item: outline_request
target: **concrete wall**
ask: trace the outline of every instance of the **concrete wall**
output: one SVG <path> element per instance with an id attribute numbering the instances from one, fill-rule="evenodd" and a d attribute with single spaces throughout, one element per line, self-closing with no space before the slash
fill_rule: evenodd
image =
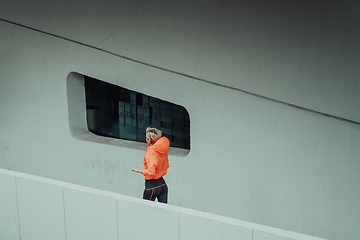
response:
<path id="1" fill-rule="evenodd" d="M 183 208 L 176 207 L 155 202 L 151 202 L 127 196 L 66 183 L 0 169 L 0 211 L 0 239 L 13 240 L 21 239 L 26 240 L 35 239 L 39 240 L 52 239 L 62 240 L 81 239 L 107 239 L 111 240 L 122 239 L 172 239 L 183 240 L 198 239 L 231 239 L 254 240 L 322 240 L 318 238 L 309 236 L 224 217 Z"/>
<path id="2" fill-rule="evenodd" d="M 360 113 L 358 109 L 360 76 L 359 23 L 359 1 L 324 3 L 320 1 L 301 1 L 301 4 L 287 1 L 242 1 L 236 4 L 225 1 L 182 1 L 178 3 L 145 1 L 4 1 L 0 2 L 0 167 L 140 198 L 143 190 L 143 178 L 130 170 L 133 164 L 141 165 L 144 151 L 111 144 L 81 141 L 73 137 L 70 128 L 67 78 L 71 72 L 77 72 L 184 106 L 189 111 L 191 122 L 191 151 L 186 157 L 170 156 L 170 168 L 166 179 L 170 189 L 169 198 L 170 204 L 330 239 L 356 239 L 360 234 L 359 224 L 360 174 Z"/>

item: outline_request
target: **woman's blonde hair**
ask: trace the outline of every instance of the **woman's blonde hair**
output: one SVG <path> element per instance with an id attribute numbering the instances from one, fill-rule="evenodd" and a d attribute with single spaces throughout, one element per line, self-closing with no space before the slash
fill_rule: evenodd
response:
<path id="1" fill-rule="evenodd" d="M 153 144 L 162 136 L 162 132 L 159 130 L 155 128 L 150 128 L 149 126 L 146 130 L 146 137 L 148 140 L 149 138 L 152 144 Z"/>

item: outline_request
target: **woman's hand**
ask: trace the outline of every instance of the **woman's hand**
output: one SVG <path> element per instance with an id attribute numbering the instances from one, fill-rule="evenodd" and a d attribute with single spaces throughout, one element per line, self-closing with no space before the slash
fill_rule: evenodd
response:
<path id="1" fill-rule="evenodd" d="M 135 164 L 132 168 L 132 171 L 136 172 L 141 173 L 144 171 L 141 169 L 136 165 Z"/>

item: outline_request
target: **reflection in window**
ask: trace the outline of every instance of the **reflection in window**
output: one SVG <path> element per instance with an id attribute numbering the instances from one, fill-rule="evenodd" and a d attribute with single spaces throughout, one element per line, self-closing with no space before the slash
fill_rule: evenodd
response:
<path id="1" fill-rule="evenodd" d="M 145 137 L 145 131 L 147 127 L 154 127 L 160 129 L 165 137 L 169 138 L 172 147 L 190 149 L 190 124 L 189 115 L 185 108 L 181 106 L 137 92 L 133 91 L 111 84 L 99 80 L 84 76 L 85 80 L 86 101 L 87 115 L 87 125 L 90 132 L 102 136 L 123 139 L 140 142 L 146 142 Z"/>

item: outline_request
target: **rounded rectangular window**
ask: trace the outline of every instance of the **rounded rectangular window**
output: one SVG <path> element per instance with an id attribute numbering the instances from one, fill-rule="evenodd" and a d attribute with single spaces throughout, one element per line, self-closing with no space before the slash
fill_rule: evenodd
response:
<path id="1" fill-rule="evenodd" d="M 110 138 L 121 139 L 145 143 L 145 131 L 147 127 L 154 127 L 160 129 L 164 135 L 169 139 L 172 147 L 186 149 L 190 149 L 190 121 L 188 112 L 184 107 L 156 98 L 118 86 L 83 75 L 84 79 L 86 104 L 86 116 L 87 126 L 90 132 L 97 135 Z"/>

